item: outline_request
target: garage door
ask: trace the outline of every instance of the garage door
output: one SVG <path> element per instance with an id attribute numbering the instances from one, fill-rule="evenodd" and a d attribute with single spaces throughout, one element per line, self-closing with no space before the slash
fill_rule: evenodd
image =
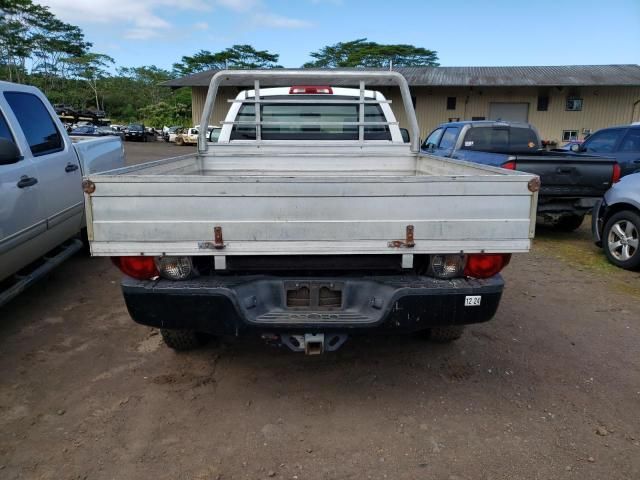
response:
<path id="1" fill-rule="evenodd" d="M 497 120 L 528 123 L 528 113 L 529 103 L 503 103 L 491 102 L 489 110 L 489 120 Z"/>

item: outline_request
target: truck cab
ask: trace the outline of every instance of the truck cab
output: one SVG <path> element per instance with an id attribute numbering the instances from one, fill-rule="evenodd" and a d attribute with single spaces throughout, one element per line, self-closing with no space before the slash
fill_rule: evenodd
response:
<path id="1" fill-rule="evenodd" d="M 83 173 L 123 166 L 124 160 L 120 139 L 116 137 L 90 138 L 75 141 L 67 135 L 54 110 L 46 98 L 37 88 L 0 81 L 0 282 L 80 233 L 85 224 L 83 194 L 81 186 Z M 8 293 L 0 287 L 0 304 L 12 297 L 15 289 Z M 68 256 L 79 248 L 78 243 L 73 243 L 60 254 Z"/>

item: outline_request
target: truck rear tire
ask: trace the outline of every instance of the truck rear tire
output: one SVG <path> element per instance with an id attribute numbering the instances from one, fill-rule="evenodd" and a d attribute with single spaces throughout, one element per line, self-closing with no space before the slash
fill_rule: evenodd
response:
<path id="1" fill-rule="evenodd" d="M 203 346 L 206 342 L 206 336 L 200 333 L 190 330 L 164 329 L 160 329 L 161 335 L 166 345 L 170 348 L 177 351 L 186 351 L 195 349 Z"/>
<path id="2" fill-rule="evenodd" d="M 460 338 L 464 332 L 465 326 L 457 325 L 459 326 L 435 327 L 430 329 L 429 334 L 429 339 L 437 343 L 449 343 L 454 341 Z"/>
<path id="3" fill-rule="evenodd" d="M 181 137 L 177 137 L 175 141 L 175 144 L 178 146 L 183 146 L 184 144 L 184 142 L 182 138 Z"/>
<path id="4" fill-rule="evenodd" d="M 559 218 L 558 222 L 553 227 L 559 231 L 566 232 L 570 232 L 574 231 L 579 228 L 582 224 L 584 219 L 584 215 L 567 215 Z"/>

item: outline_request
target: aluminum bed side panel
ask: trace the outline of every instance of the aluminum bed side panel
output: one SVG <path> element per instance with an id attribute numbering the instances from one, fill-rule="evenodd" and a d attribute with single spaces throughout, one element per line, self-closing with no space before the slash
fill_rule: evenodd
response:
<path id="1" fill-rule="evenodd" d="M 204 255 L 299 254 L 416 253 L 476 252 L 481 251 L 519 252 L 528 250 L 531 234 L 532 193 L 527 188 L 528 175 L 504 181 L 491 182 L 486 178 L 443 178 L 406 181 L 392 179 L 313 181 L 300 181 L 294 178 L 248 178 L 225 182 L 221 178 L 206 182 L 161 182 L 145 182 L 143 176 L 123 183 L 114 182 L 96 183 L 96 190 L 90 197 L 92 251 L 94 255 L 158 255 L 163 254 Z M 389 247 L 389 241 L 404 239 L 407 225 L 414 225 L 415 248 L 403 249 Z M 200 242 L 213 241 L 213 228 L 222 227 L 225 249 L 213 250 L 199 248 Z"/>

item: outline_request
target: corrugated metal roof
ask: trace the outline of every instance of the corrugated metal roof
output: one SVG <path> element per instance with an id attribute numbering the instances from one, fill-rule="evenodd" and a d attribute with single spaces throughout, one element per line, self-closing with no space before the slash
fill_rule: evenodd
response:
<path id="1" fill-rule="evenodd" d="M 410 67 L 393 69 L 405 75 L 410 86 L 440 86 L 444 87 L 465 86 L 640 86 L 640 65 L 630 64 L 622 65 L 595 65 L 549 66 L 483 67 Z M 211 78 L 218 70 L 209 70 L 166 82 L 162 85 L 175 88 L 187 86 L 208 86 Z M 284 71 L 301 69 L 285 69 Z"/>

